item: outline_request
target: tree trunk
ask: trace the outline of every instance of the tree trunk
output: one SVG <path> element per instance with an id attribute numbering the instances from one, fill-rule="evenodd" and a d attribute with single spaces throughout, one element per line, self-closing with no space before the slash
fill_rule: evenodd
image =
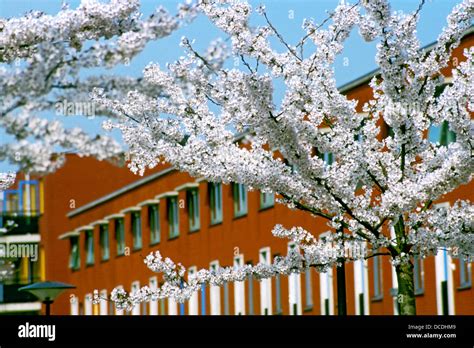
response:
<path id="1" fill-rule="evenodd" d="M 400 313 L 402 315 L 416 315 L 416 306 L 414 288 L 414 267 L 411 261 L 408 263 L 399 264 L 396 268 L 396 271 L 398 283 L 398 292 L 397 301 L 399 305 Z"/>

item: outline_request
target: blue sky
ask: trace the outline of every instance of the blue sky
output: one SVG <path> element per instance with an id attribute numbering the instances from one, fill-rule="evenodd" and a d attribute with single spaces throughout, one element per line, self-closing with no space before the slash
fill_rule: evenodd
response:
<path id="1" fill-rule="evenodd" d="M 163 66 L 168 62 L 175 60 L 184 53 L 179 46 L 180 39 L 183 35 L 196 40 L 194 47 L 198 49 L 204 49 L 211 40 L 221 36 L 221 32 L 213 27 L 205 17 L 199 17 L 188 27 L 182 28 L 169 37 L 149 44 L 145 50 L 131 62 L 130 67 L 120 66 L 108 72 L 140 76 L 143 69 L 149 62 L 157 62 Z M 318 23 L 327 17 L 327 13 L 336 7 L 340 0 L 259 0 L 250 2 L 254 5 L 265 4 L 269 18 L 289 44 L 296 44 L 304 33 L 300 26 L 304 18 L 312 18 Z M 343 52 L 335 63 L 336 79 L 338 86 L 347 83 L 376 68 L 374 59 L 375 53 L 375 43 L 365 43 L 355 30 L 347 41 Z M 426 0 L 417 29 L 417 33 L 422 45 L 426 45 L 434 41 L 446 23 L 446 17 L 452 9 L 461 0 Z M 0 17 L 7 18 L 21 15 L 30 10 L 40 10 L 50 14 L 56 13 L 61 7 L 62 0 L 0 0 Z M 97 118 L 92 120 L 69 116 L 65 122 L 66 127 L 81 127 L 92 133 L 100 132 L 101 119 Z M 141 0 L 141 9 L 144 14 L 150 14 L 157 6 L 162 5 L 173 13 L 179 1 L 171 0 Z M 418 7 L 419 1 L 415 0 L 391 0 L 392 9 L 407 12 L 412 12 Z M 0 171 L 13 170 L 16 168 L 7 163 L 0 163 Z M 0 131 L 0 143 L 10 140 Z M 71 8 L 75 8 L 81 1 L 68 1 Z M 120 135 L 115 134 L 118 140 Z M 256 24 L 261 19 L 256 19 Z M 282 90 L 276 93 L 281 94 Z"/>

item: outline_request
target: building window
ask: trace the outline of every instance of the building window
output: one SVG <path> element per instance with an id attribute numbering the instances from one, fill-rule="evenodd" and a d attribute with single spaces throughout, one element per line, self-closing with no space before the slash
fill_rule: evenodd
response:
<path id="1" fill-rule="evenodd" d="M 99 236 L 100 240 L 101 256 L 102 261 L 110 260 L 109 259 L 110 255 L 109 244 L 109 226 L 106 224 L 103 224 L 99 225 Z"/>
<path id="2" fill-rule="evenodd" d="M 200 227 L 200 223 L 199 190 L 197 189 L 191 189 L 186 191 L 187 201 L 188 207 L 189 227 L 189 231 L 192 232 L 198 231 Z"/>
<path id="3" fill-rule="evenodd" d="M 224 315 L 228 315 L 230 314 L 229 299 L 229 286 L 228 282 L 226 282 L 223 284 L 224 294 Z"/>
<path id="4" fill-rule="evenodd" d="M 125 238 L 124 219 L 122 218 L 117 218 L 119 219 L 115 219 L 115 236 L 117 251 L 117 256 L 119 256 L 124 255 L 125 251 Z"/>
<path id="5" fill-rule="evenodd" d="M 277 315 L 282 314 L 283 312 L 281 297 L 282 297 L 281 292 L 281 278 L 280 274 L 276 274 L 275 277 L 275 298 L 276 296 L 275 303 L 275 310 Z M 279 257 L 279 255 L 275 253 L 274 258 Z"/>
<path id="6" fill-rule="evenodd" d="M 272 315 L 272 289 L 271 278 L 267 278 L 260 281 L 260 307 L 262 315 Z M 270 265 L 271 261 L 270 247 L 266 248 L 262 248 L 259 253 L 259 263 L 266 265 Z"/>
<path id="7" fill-rule="evenodd" d="M 131 295 L 132 295 L 137 292 L 140 288 L 140 282 L 138 281 L 133 281 L 131 285 L 131 292 L 130 290 Z M 140 315 L 140 304 L 135 304 L 132 310 L 131 314 L 134 315 Z"/>
<path id="8" fill-rule="evenodd" d="M 133 246 L 134 250 L 137 250 L 142 248 L 142 238 L 141 217 L 141 213 L 139 212 L 132 212 L 131 215 L 131 222 L 133 241 Z"/>
<path id="9" fill-rule="evenodd" d="M 70 240 L 70 254 L 69 267 L 73 270 L 78 270 L 80 267 L 80 260 L 79 241 L 79 237 L 71 237 Z"/>
<path id="10" fill-rule="evenodd" d="M 275 202 L 275 197 L 274 193 L 260 192 L 260 207 L 261 209 L 265 209 L 271 207 L 273 207 Z"/>
<path id="11" fill-rule="evenodd" d="M 466 261 L 461 257 L 459 259 L 459 266 L 460 284 L 460 288 L 470 288 L 472 285 L 472 280 L 471 263 Z"/>
<path id="12" fill-rule="evenodd" d="M 234 217 L 238 217 L 243 216 L 247 214 L 247 191 L 245 185 L 237 183 L 233 183 L 233 190 L 234 212 Z"/>
<path id="13" fill-rule="evenodd" d="M 415 291 L 415 295 L 419 295 L 424 293 L 424 274 L 423 263 L 423 259 L 418 256 L 414 256 L 414 279 Z"/>
<path id="14" fill-rule="evenodd" d="M 333 308 L 334 304 L 333 303 L 334 299 L 333 292 L 333 269 L 331 268 L 324 273 L 319 273 L 320 281 L 320 296 L 321 300 L 320 313 L 323 315 L 330 315 L 334 314 Z"/>
<path id="15" fill-rule="evenodd" d="M 198 315 L 199 313 L 199 306 L 198 291 L 195 291 L 191 296 L 188 302 L 188 314 L 191 315 Z M 195 277 L 197 272 L 197 268 L 198 267 L 194 266 L 188 269 L 188 282 L 192 281 Z"/>
<path id="16" fill-rule="evenodd" d="M 221 298 L 220 287 L 215 285 L 210 285 L 210 314 L 213 315 L 220 315 L 221 313 Z M 216 273 L 218 271 L 219 267 L 219 262 L 217 261 L 213 261 L 210 265 L 210 269 L 212 273 Z"/>
<path id="17" fill-rule="evenodd" d="M 105 290 L 101 290 L 100 294 L 100 298 L 101 298 L 99 306 L 100 306 L 100 315 L 108 315 L 108 303 L 107 290 L 103 289 Z"/>
<path id="18" fill-rule="evenodd" d="M 355 315 L 368 315 L 369 313 L 368 275 L 367 260 L 356 260 L 354 263 L 354 278 L 355 310 Z"/>
<path id="19" fill-rule="evenodd" d="M 311 268 L 308 268 L 305 272 L 305 310 L 309 311 L 313 308 L 313 304 L 312 277 L 312 272 Z"/>
<path id="20" fill-rule="evenodd" d="M 79 315 L 79 301 L 77 296 L 73 295 L 72 295 L 70 299 L 70 315 Z"/>
<path id="21" fill-rule="evenodd" d="M 383 298 L 382 281 L 382 266 L 381 261 L 382 261 L 380 256 L 374 256 L 373 259 L 373 273 L 374 291 L 373 300 L 378 300 Z"/>
<path id="22" fill-rule="evenodd" d="M 253 289 L 253 279 L 254 279 L 252 274 L 250 274 L 248 278 L 248 313 L 249 315 L 253 315 L 254 313 L 254 308 Z M 246 263 L 249 265 L 252 266 L 252 262 L 250 261 Z"/>
<path id="23" fill-rule="evenodd" d="M 94 237 L 93 230 L 87 230 L 85 231 L 86 241 L 86 265 L 90 266 L 94 264 Z"/>
<path id="24" fill-rule="evenodd" d="M 234 283 L 234 302 L 235 314 L 238 315 L 245 315 L 245 281 L 237 281 L 235 282 Z M 234 269 L 237 269 L 243 266 L 244 262 L 243 259 L 243 255 L 239 255 L 235 257 L 234 258 Z"/>
<path id="25" fill-rule="evenodd" d="M 150 243 L 152 244 L 156 244 L 160 242 L 160 224 L 159 209 L 159 205 L 151 205 L 149 206 L 148 207 L 148 218 L 150 233 Z"/>
<path id="26" fill-rule="evenodd" d="M 92 296 L 91 294 L 87 294 L 85 295 L 84 308 L 84 315 L 93 315 L 93 305 Z"/>
<path id="27" fill-rule="evenodd" d="M 222 183 L 209 183 L 208 187 L 209 189 L 210 208 L 211 216 L 211 225 L 217 224 L 222 222 L 223 218 L 222 199 Z"/>
<path id="28" fill-rule="evenodd" d="M 299 274 L 293 273 L 288 276 L 289 288 L 289 296 L 290 314 L 293 315 L 302 314 L 301 290 L 301 275 Z M 298 247 L 293 243 L 288 243 L 288 253 L 293 252 L 298 252 Z"/>
<path id="29" fill-rule="evenodd" d="M 167 200 L 168 215 L 169 233 L 169 239 L 174 238 L 179 236 L 179 219 L 178 200 L 177 196 L 173 196 L 175 197 L 168 197 Z"/>
<path id="30" fill-rule="evenodd" d="M 152 315 L 158 315 L 158 300 L 156 299 L 151 299 L 149 303 L 150 308 L 149 310 L 149 314 Z M 158 277 L 154 276 L 149 279 L 149 286 L 152 291 L 156 291 L 157 289 L 157 278 Z"/>
<path id="31" fill-rule="evenodd" d="M 201 286 L 201 315 L 206 315 L 206 286 L 207 285 L 203 284 Z"/>
<path id="32" fill-rule="evenodd" d="M 163 298 L 159 300 L 160 306 L 160 315 L 164 315 L 166 314 L 166 310 L 165 299 Z"/>
<path id="33" fill-rule="evenodd" d="M 176 300 L 173 298 L 168 298 L 168 315 L 177 315 L 178 313 L 178 308 Z"/>
<path id="34" fill-rule="evenodd" d="M 322 158 L 327 165 L 331 165 L 333 162 L 333 154 L 331 153 L 326 153 L 328 152 L 324 153 L 323 152 Z"/>
<path id="35" fill-rule="evenodd" d="M 438 144 L 442 146 L 447 146 L 448 144 L 456 141 L 456 134 L 449 129 L 449 125 L 447 121 L 442 121 L 441 125 L 435 126 L 430 126 L 428 133 L 428 140 L 433 143 Z"/>

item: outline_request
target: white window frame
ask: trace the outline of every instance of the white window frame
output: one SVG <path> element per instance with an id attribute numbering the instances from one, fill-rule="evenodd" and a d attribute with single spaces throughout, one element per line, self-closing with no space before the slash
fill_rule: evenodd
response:
<path id="1" fill-rule="evenodd" d="M 213 315 L 220 315 L 221 313 L 221 291 L 219 286 L 211 285 L 210 286 L 210 314 Z M 219 267 L 219 262 L 220 261 L 216 260 L 210 263 L 210 269 L 213 270 L 217 270 Z"/>
<path id="2" fill-rule="evenodd" d="M 392 288 L 393 288 L 395 292 L 392 296 L 393 300 L 393 315 L 399 315 L 398 292 L 398 281 L 396 272 L 396 268 L 391 264 L 392 284 Z M 390 236 L 391 240 L 395 240 L 396 238 L 395 231 L 393 226 L 391 226 L 390 229 Z M 395 242 L 391 242 L 392 246 L 393 245 L 397 244 Z"/>
<path id="3" fill-rule="evenodd" d="M 85 295 L 84 306 L 84 315 L 93 315 L 93 310 L 92 295 L 93 294 L 89 293 Z"/>
<path id="4" fill-rule="evenodd" d="M 245 281 L 235 281 L 234 284 L 234 307 L 235 315 L 245 315 L 246 311 L 245 300 Z M 233 262 L 235 268 L 242 267 L 244 264 L 244 254 L 240 254 L 235 256 Z"/>
<path id="5" fill-rule="evenodd" d="M 122 309 L 117 309 L 117 308 L 114 303 L 115 313 L 115 315 L 120 315 L 118 316 L 124 315 L 124 310 Z M 123 289 L 123 286 L 122 285 L 118 285 L 117 288 L 118 289 Z"/>
<path id="6" fill-rule="evenodd" d="M 139 281 L 135 281 L 131 283 L 131 294 L 132 294 L 140 289 L 140 283 Z M 140 315 L 141 313 L 141 311 L 140 304 L 136 304 L 133 308 L 131 314 L 134 315 Z"/>
<path id="7" fill-rule="evenodd" d="M 296 312 L 297 316 L 302 314 L 302 307 L 301 284 L 301 274 L 292 273 L 288 276 L 288 280 L 289 308 L 290 315 L 294 315 L 294 307 L 295 303 L 297 308 Z M 295 248 L 298 250 L 298 246 L 292 242 L 288 242 L 288 252 Z"/>
<path id="8" fill-rule="evenodd" d="M 438 315 L 442 315 L 443 308 L 442 307 L 442 293 L 441 284 L 443 281 L 447 281 L 448 295 L 448 315 L 455 315 L 454 281 L 453 283 L 453 266 L 454 266 L 452 258 L 445 249 L 439 249 L 435 257 L 436 288 L 437 308 Z M 447 202 L 443 202 L 435 205 L 436 208 L 449 208 L 451 203 Z"/>
<path id="9" fill-rule="evenodd" d="M 76 295 L 72 295 L 70 298 L 70 315 L 79 315 L 79 299 Z"/>
<path id="10" fill-rule="evenodd" d="M 262 315 L 272 315 L 272 287 L 271 278 L 267 278 L 260 281 L 260 309 Z M 271 251 L 270 247 L 264 247 L 259 250 L 259 262 L 266 265 L 271 265 Z M 267 313 L 264 311 L 267 310 Z"/>
<path id="11" fill-rule="evenodd" d="M 101 297 L 99 304 L 99 314 L 102 315 L 108 315 L 108 306 L 107 295 L 107 291 L 108 290 L 104 289 L 100 291 L 100 299 Z"/>
<path id="12" fill-rule="evenodd" d="M 367 260 L 359 260 L 354 261 L 354 284 L 355 306 L 355 315 L 361 315 L 361 310 L 360 306 L 359 299 L 360 294 L 363 294 L 364 304 L 364 315 L 370 315 L 369 300 L 369 283 L 368 268 L 368 264 Z M 365 241 L 362 246 L 365 248 Z"/>
<path id="13" fill-rule="evenodd" d="M 176 300 L 173 298 L 168 298 L 168 315 L 177 315 L 178 313 L 178 306 Z"/>
<path id="14" fill-rule="evenodd" d="M 152 315 L 157 315 L 159 314 L 158 307 L 158 300 L 156 299 L 152 299 L 149 303 L 149 314 Z M 152 291 L 155 291 L 158 287 L 158 281 L 157 276 L 154 276 L 149 278 L 149 286 Z"/>
<path id="15" fill-rule="evenodd" d="M 195 291 L 191 296 L 188 302 L 188 314 L 191 315 L 199 315 L 199 291 Z M 197 266 L 193 266 L 188 268 L 188 281 L 195 277 L 197 273 Z"/>
<path id="16" fill-rule="evenodd" d="M 325 316 L 325 303 L 326 299 L 329 300 L 329 315 L 334 315 L 334 299 L 333 276 L 333 269 L 329 268 L 326 273 L 319 273 L 320 285 L 320 314 Z"/>

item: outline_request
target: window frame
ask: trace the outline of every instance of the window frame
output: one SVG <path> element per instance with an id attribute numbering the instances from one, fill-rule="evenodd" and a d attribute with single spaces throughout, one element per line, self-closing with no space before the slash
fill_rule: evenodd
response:
<path id="1" fill-rule="evenodd" d="M 178 196 L 170 196 L 166 198 L 167 204 L 167 217 L 169 228 L 168 239 L 171 240 L 179 237 L 180 233 L 179 228 L 179 207 Z"/>
<path id="2" fill-rule="evenodd" d="M 219 224 L 223 222 L 223 202 L 222 187 L 222 183 L 209 182 L 208 185 L 209 194 L 210 216 L 210 224 L 215 225 Z"/>
<path id="3" fill-rule="evenodd" d="M 274 207 L 275 205 L 275 193 L 265 192 L 260 191 L 260 210 L 268 209 Z"/>
<path id="4" fill-rule="evenodd" d="M 125 221 L 123 217 L 119 217 L 121 218 L 116 218 L 114 222 L 114 234 L 116 246 L 116 257 L 124 256 L 125 254 L 125 247 L 126 249 L 125 240 Z"/>
<path id="5" fill-rule="evenodd" d="M 74 271 L 81 269 L 80 268 L 80 263 L 81 265 L 80 258 L 80 257 L 79 236 L 72 236 L 70 239 L 70 249 L 69 268 Z"/>
<path id="6" fill-rule="evenodd" d="M 110 243 L 109 228 L 109 224 L 100 224 L 99 227 L 99 241 L 101 252 L 101 261 L 108 261 L 110 258 Z M 104 240 L 106 236 L 106 244 Z"/>
<path id="7" fill-rule="evenodd" d="M 84 231 L 85 235 L 85 241 L 86 261 L 86 266 L 92 266 L 95 264 L 94 235 L 94 230 L 92 230 L 88 229 Z"/>
<path id="8" fill-rule="evenodd" d="M 187 211 L 188 215 L 189 232 L 191 233 L 196 232 L 200 230 L 200 199 L 199 188 L 193 188 L 186 190 Z"/>
<path id="9" fill-rule="evenodd" d="M 161 241 L 161 235 L 160 212 L 160 208 L 159 204 L 150 204 L 147 209 L 148 215 L 148 225 L 150 232 L 150 245 L 155 245 L 160 243 Z"/>
<path id="10" fill-rule="evenodd" d="M 234 218 L 239 218 L 248 215 L 248 193 L 245 185 L 238 183 L 233 183 L 232 186 L 233 203 L 234 211 Z"/>
<path id="11" fill-rule="evenodd" d="M 130 222 L 132 234 L 132 241 L 133 249 L 134 251 L 142 249 L 143 245 L 142 230 L 141 211 L 132 211 L 130 214 Z"/>

